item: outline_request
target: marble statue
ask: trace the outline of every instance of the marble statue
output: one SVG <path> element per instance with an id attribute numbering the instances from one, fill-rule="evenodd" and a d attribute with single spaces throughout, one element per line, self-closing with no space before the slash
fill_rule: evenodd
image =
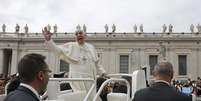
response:
<path id="1" fill-rule="evenodd" d="M 194 25 L 192 24 L 191 23 L 190 28 L 191 33 L 194 33 Z"/>
<path id="2" fill-rule="evenodd" d="M 113 23 L 112 28 L 112 32 L 114 33 L 116 31 L 116 27 Z"/>
<path id="3" fill-rule="evenodd" d="M 108 29 L 109 29 L 107 24 L 103 27 L 105 28 L 105 32 L 108 33 Z"/>
<path id="4" fill-rule="evenodd" d="M 201 33 L 199 32 L 201 32 L 201 27 L 199 23 L 196 27 L 197 27 L 197 32 Z"/>
<path id="5" fill-rule="evenodd" d="M 169 27 L 169 31 L 170 33 L 173 32 L 173 27 L 170 23 Z"/>
<path id="6" fill-rule="evenodd" d="M 2 26 L 2 31 L 5 32 L 6 32 L 6 25 L 4 23 Z"/>
<path id="7" fill-rule="evenodd" d="M 50 31 L 51 31 L 51 27 L 49 23 L 47 26 L 47 30 Z"/>
<path id="8" fill-rule="evenodd" d="M 86 34 L 87 28 L 85 24 L 84 23 L 83 28 L 83 30 Z"/>
<path id="9" fill-rule="evenodd" d="M 27 32 L 28 34 L 28 30 L 29 30 L 27 23 L 24 28 L 26 34 Z"/>
<path id="10" fill-rule="evenodd" d="M 143 24 L 141 24 L 140 27 L 140 32 L 143 33 Z"/>
<path id="11" fill-rule="evenodd" d="M 164 23 L 163 28 L 163 33 L 165 33 L 167 29 L 167 27 Z"/>
<path id="12" fill-rule="evenodd" d="M 19 33 L 20 29 L 20 27 L 17 23 L 15 29 L 16 34 L 17 33 Z"/>
<path id="13" fill-rule="evenodd" d="M 79 24 L 76 26 L 76 30 L 79 31 L 81 30 L 81 26 Z"/>
<path id="14" fill-rule="evenodd" d="M 57 25 L 56 23 L 53 27 L 54 31 L 54 33 L 57 33 Z"/>
<path id="15" fill-rule="evenodd" d="M 135 34 L 137 31 L 137 26 L 136 23 L 133 27 Z"/>

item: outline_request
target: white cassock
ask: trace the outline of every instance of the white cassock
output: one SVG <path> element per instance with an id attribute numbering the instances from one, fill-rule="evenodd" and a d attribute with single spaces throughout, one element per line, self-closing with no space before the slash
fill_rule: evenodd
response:
<path id="1" fill-rule="evenodd" d="M 97 53 L 93 45 L 90 44 L 85 42 L 83 45 L 80 45 L 76 42 L 69 42 L 62 45 L 57 45 L 52 41 L 54 40 L 49 40 L 51 41 L 47 41 L 46 43 L 51 50 L 52 51 L 61 59 L 62 59 L 70 64 L 69 75 L 69 77 L 74 78 L 91 78 L 95 80 L 96 78 L 96 74 L 100 75 L 103 73 L 105 73 L 105 71 L 101 66 L 99 63 L 99 60 L 97 56 Z M 75 82 L 71 85 L 74 91 L 75 90 L 84 90 L 88 91 L 90 88 L 92 83 L 88 82 Z"/>

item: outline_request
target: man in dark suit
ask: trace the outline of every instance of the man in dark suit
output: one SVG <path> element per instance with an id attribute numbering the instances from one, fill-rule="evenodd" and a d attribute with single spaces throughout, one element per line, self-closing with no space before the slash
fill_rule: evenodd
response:
<path id="1" fill-rule="evenodd" d="M 142 89 L 136 92 L 134 97 L 133 101 L 192 101 L 192 96 L 188 96 L 177 91 L 170 85 L 174 73 L 172 64 L 168 62 L 162 62 L 158 64 L 157 64 L 154 69 L 154 76 L 155 80 L 153 84 L 150 85 L 150 87 Z"/>
<path id="2" fill-rule="evenodd" d="M 27 54 L 29 55 L 25 55 L 20 61 L 18 65 L 19 79 L 20 77 L 21 82 L 19 87 L 14 91 L 8 94 L 4 101 L 40 101 L 40 99 L 39 95 L 44 92 L 45 92 L 49 78 L 49 74 L 48 73 L 52 72 L 51 71 L 48 67 L 48 66 L 45 61 L 45 57 L 39 54 Z"/>

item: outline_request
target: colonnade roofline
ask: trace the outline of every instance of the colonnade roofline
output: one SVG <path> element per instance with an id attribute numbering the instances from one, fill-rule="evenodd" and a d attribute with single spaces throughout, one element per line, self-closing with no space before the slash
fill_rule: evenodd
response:
<path id="1" fill-rule="evenodd" d="M 201 41 L 201 33 L 187 33 L 189 32 L 183 33 L 185 32 L 179 33 L 154 33 L 156 32 L 148 33 L 149 32 L 145 33 L 146 32 L 140 33 L 129 33 L 131 32 L 125 33 L 127 32 L 119 33 L 99 33 L 93 32 L 95 33 L 87 33 L 87 39 L 85 40 L 94 41 L 150 41 L 172 41 L 170 40 L 177 41 Z M 44 35 L 43 37 L 42 33 L 26 33 L 28 34 L 22 33 L 13 33 L 3 32 L 5 33 L 0 32 L 0 41 L 44 41 Z M 52 37 L 52 38 L 57 41 L 61 41 L 70 40 L 68 41 L 74 40 L 74 33 L 72 32 L 66 33 L 68 32 L 63 32 L 65 33 L 54 33 Z"/>

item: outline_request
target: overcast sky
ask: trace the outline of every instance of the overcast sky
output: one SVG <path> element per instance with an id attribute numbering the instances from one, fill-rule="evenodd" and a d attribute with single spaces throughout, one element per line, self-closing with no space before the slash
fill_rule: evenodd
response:
<path id="1" fill-rule="evenodd" d="M 185 32 L 189 31 L 190 24 L 196 24 L 201 23 L 201 7 L 200 9 L 201 0 L 0 0 L 0 24 L 6 23 L 8 31 L 13 31 L 17 22 L 22 28 L 27 23 L 31 32 L 41 32 L 42 27 L 48 24 L 52 25 L 57 24 L 59 32 L 71 32 L 75 30 L 76 25 L 80 24 L 81 25 L 86 24 L 88 32 L 104 32 L 104 25 L 108 23 L 111 31 L 111 25 L 115 24 L 117 28 L 117 32 L 133 32 L 133 25 L 135 24 L 139 25 L 143 23 L 145 32 L 161 32 L 162 28 L 160 27 L 164 24 L 172 24 L 174 27 L 173 31 L 180 32 Z"/>

